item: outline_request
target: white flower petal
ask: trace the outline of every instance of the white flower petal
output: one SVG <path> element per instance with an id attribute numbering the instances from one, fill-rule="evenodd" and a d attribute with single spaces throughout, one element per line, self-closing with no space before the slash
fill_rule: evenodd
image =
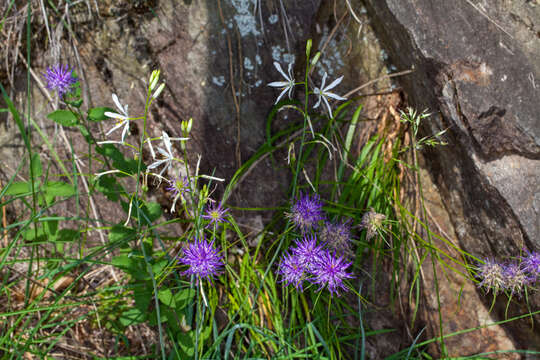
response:
<path id="1" fill-rule="evenodd" d="M 129 130 L 129 121 L 125 121 L 125 125 L 123 131 L 122 130 L 122 135 L 121 139 L 123 143 L 125 140 L 126 135 Z"/>
<path id="2" fill-rule="evenodd" d="M 325 89 L 325 85 L 324 87 L 326 81 L 327 75 L 326 71 L 323 76 L 320 88 L 320 90 L 321 88 L 323 93 Z"/>
<path id="3" fill-rule="evenodd" d="M 289 78 L 287 78 L 291 81 L 293 81 L 292 69 L 293 63 L 290 63 L 288 66 L 288 70 Z"/>
<path id="4" fill-rule="evenodd" d="M 172 148 L 170 139 L 168 135 L 164 130 L 162 133 L 162 139 L 167 151 L 169 154 L 168 158 L 169 157 L 172 157 Z"/>
<path id="5" fill-rule="evenodd" d="M 289 82 L 284 82 L 281 81 L 277 82 L 272 82 L 267 84 L 267 86 L 276 87 L 280 88 L 285 87 L 289 85 Z"/>
<path id="6" fill-rule="evenodd" d="M 324 87 L 324 91 L 326 91 L 330 90 L 336 86 L 343 80 L 344 76 L 342 76 L 340 77 L 332 82 L 332 83 L 325 88 Z"/>
<path id="7" fill-rule="evenodd" d="M 325 96 L 338 100 L 347 100 L 347 98 L 339 96 L 339 95 L 332 93 L 328 92 L 324 94 L 327 95 Z"/>
<path id="8" fill-rule="evenodd" d="M 124 122 L 122 122 L 116 125 L 112 128 L 106 133 L 106 136 L 110 135 L 112 132 L 124 125 Z"/>
<path id="9" fill-rule="evenodd" d="M 120 119 L 124 120 L 129 118 L 128 117 L 117 113 L 111 112 L 105 112 L 104 115 L 110 118 L 116 119 Z"/>
<path id="10" fill-rule="evenodd" d="M 163 156 L 167 158 L 169 158 L 169 155 L 163 148 L 159 147 L 157 149 L 159 153 Z"/>
<path id="11" fill-rule="evenodd" d="M 313 108 L 316 109 L 314 108 L 318 108 L 321 102 L 321 100 L 322 96 L 320 94 L 317 102 L 314 106 Z"/>
<path id="12" fill-rule="evenodd" d="M 151 138 L 148 138 L 147 140 L 150 150 L 151 154 L 153 159 L 155 159 L 155 153 L 153 147 L 151 143 Z"/>
<path id="13" fill-rule="evenodd" d="M 277 99 L 275 103 L 273 104 L 277 104 L 283 96 L 286 93 L 288 89 L 286 87 L 280 94 Z"/>
<path id="14" fill-rule="evenodd" d="M 278 62 L 274 62 L 274 65 L 275 67 L 282 76 L 286 79 L 290 81 L 290 78 L 285 74 L 280 65 Z"/>
<path id="15" fill-rule="evenodd" d="M 163 163 L 168 161 L 166 160 L 159 160 L 151 164 L 146 168 L 148 169 L 153 169 L 161 165 Z"/>
<path id="16" fill-rule="evenodd" d="M 332 110 L 329 103 L 326 98 L 327 97 L 323 97 L 323 100 L 326 106 L 331 117 L 333 116 L 332 114 Z"/>
<path id="17" fill-rule="evenodd" d="M 118 110 L 120 110 L 120 112 L 126 116 L 128 116 L 127 113 L 127 108 L 124 108 L 120 102 L 116 94 L 113 93 L 112 96 L 113 101 L 115 104 Z"/>
<path id="18" fill-rule="evenodd" d="M 118 97 L 114 92 L 112 95 L 113 102 L 114 102 L 116 107 L 118 108 L 116 109 L 121 109 L 122 107 L 119 101 Z"/>

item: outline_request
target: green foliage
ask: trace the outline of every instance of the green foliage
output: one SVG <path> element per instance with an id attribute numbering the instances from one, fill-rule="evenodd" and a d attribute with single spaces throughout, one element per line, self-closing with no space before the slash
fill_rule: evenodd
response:
<path id="1" fill-rule="evenodd" d="M 110 108 L 106 107 L 95 107 L 97 108 L 92 108 L 88 110 L 87 115 L 87 119 L 90 121 L 97 122 L 106 120 L 110 119 L 105 115 L 105 112 L 114 112 L 114 110 Z"/>
<path id="2" fill-rule="evenodd" d="M 141 169 L 139 169 L 139 164 L 138 160 L 134 159 L 129 160 L 125 158 L 122 152 L 115 146 L 111 144 L 105 144 L 96 148 L 96 152 L 100 154 L 107 158 L 112 160 L 112 167 L 120 171 L 117 176 L 119 177 L 126 176 L 137 175 L 141 171 L 143 171 L 147 168 L 143 165 Z"/>
<path id="3" fill-rule="evenodd" d="M 53 112 L 52 112 L 47 115 L 48 118 L 61 125 L 66 126 L 74 126 L 78 124 L 78 119 L 76 115 L 72 112 L 68 110 L 57 110 Z"/>

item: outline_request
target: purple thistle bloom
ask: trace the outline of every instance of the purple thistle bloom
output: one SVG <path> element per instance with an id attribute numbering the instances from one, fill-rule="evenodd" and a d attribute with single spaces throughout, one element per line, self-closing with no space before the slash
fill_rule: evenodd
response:
<path id="1" fill-rule="evenodd" d="M 190 267 L 182 274 L 187 275 L 194 275 L 199 278 L 211 279 L 220 272 L 221 268 L 223 265 L 223 261 L 218 251 L 214 246 L 214 242 L 208 242 L 203 238 L 199 240 L 196 236 L 193 243 L 188 243 L 183 252 L 183 256 L 178 259 L 179 262 Z"/>
<path id="2" fill-rule="evenodd" d="M 525 272 L 518 264 L 512 263 L 506 266 L 503 271 L 504 283 L 505 289 L 509 290 L 512 294 L 516 293 L 520 293 L 526 285 L 527 285 L 532 281 L 532 277 Z"/>
<path id="3" fill-rule="evenodd" d="M 343 253 L 351 255 L 351 231 L 349 221 L 345 221 L 337 223 L 330 222 L 326 221 L 319 233 L 321 240 L 330 248 L 338 253 Z"/>
<path id="4" fill-rule="evenodd" d="M 353 262 L 348 262 L 341 256 L 337 257 L 335 253 L 330 253 L 330 251 L 324 251 L 317 262 L 316 261 L 311 270 L 313 277 L 312 282 L 321 286 L 321 290 L 325 285 L 333 296 L 334 292 L 339 295 L 338 291 L 340 288 L 346 290 L 343 280 L 347 278 L 354 278 L 351 273 L 346 272 L 346 270 Z"/>
<path id="5" fill-rule="evenodd" d="M 176 202 L 181 198 L 183 198 L 186 193 L 190 192 L 189 184 L 187 176 L 182 177 L 180 176 L 174 180 L 169 180 L 169 186 L 165 190 L 172 192 L 173 196 L 173 203 L 171 208 L 171 212 L 175 211 Z"/>
<path id="6" fill-rule="evenodd" d="M 536 278 L 536 277 L 540 276 L 540 253 L 536 252 L 528 252 L 527 250 L 527 256 L 522 258 L 521 266 L 524 271 L 527 272 Z"/>
<path id="7" fill-rule="evenodd" d="M 311 270 L 312 267 L 318 260 L 323 255 L 324 251 L 320 245 L 317 245 L 317 240 L 315 236 L 311 235 L 304 235 L 303 239 L 295 241 L 296 248 L 291 249 L 292 254 L 297 257 L 298 261 L 308 270 Z"/>
<path id="8" fill-rule="evenodd" d="M 190 191 L 189 187 L 189 183 L 187 177 L 185 176 L 183 177 L 179 176 L 179 177 L 173 180 L 169 180 L 169 185 L 170 186 L 166 187 L 166 190 L 171 192 L 175 197 L 179 195 L 182 196 L 186 193 Z"/>
<path id="9" fill-rule="evenodd" d="M 220 223 L 226 222 L 225 215 L 227 214 L 228 210 L 223 208 L 221 203 L 217 204 L 215 203 L 210 207 L 209 207 L 204 215 L 202 215 L 202 218 L 209 220 L 208 226 L 212 225 L 216 226 Z"/>
<path id="10" fill-rule="evenodd" d="M 294 224 L 304 232 L 316 227 L 318 222 L 323 219 L 322 210 L 322 203 L 319 196 L 316 194 L 311 197 L 308 194 L 304 195 L 301 193 L 291 208 L 291 212 L 285 215 L 291 219 Z"/>
<path id="11" fill-rule="evenodd" d="M 478 271 L 478 276 L 482 281 L 477 285 L 480 287 L 484 287 L 488 292 L 491 288 L 495 295 L 501 289 L 506 288 L 505 273 L 505 268 L 499 263 L 492 259 L 486 259 L 483 264 L 481 264 L 477 267 Z"/>
<path id="12" fill-rule="evenodd" d="M 59 64 L 55 66 L 48 67 L 45 74 L 43 74 L 47 83 L 46 87 L 50 90 L 56 90 L 60 98 L 66 93 L 70 92 L 71 88 L 78 80 L 73 76 L 73 71 L 69 69 L 68 65 L 63 66 Z"/>
<path id="13" fill-rule="evenodd" d="M 278 272 L 282 277 L 282 280 L 279 282 L 284 282 L 288 285 L 293 284 L 297 290 L 303 291 L 302 284 L 305 277 L 305 266 L 296 255 L 292 255 L 286 252 L 282 257 L 280 261 Z"/>

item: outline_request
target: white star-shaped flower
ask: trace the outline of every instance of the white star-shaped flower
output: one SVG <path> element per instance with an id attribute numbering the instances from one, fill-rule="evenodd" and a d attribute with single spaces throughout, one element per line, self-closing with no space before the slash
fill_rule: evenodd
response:
<path id="1" fill-rule="evenodd" d="M 128 105 L 122 106 L 116 94 L 113 93 L 112 96 L 113 101 L 116 105 L 117 109 L 120 113 L 108 112 L 104 112 L 105 116 L 116 119 L 118 120 L 118 124 L 109 130 L 106 134 L 107 136 L 117 129 L 123 126 L 125 127 L 122 132 L 122 136 L 121 141 L 123 143 L 126 135 L 129 130 L 129 124 Z"/>
<path id="2" fill-rule="evenodd" d="M 343 80 L 343 76 L 340 77 L 333 81 L 332 83 L 325 87 L 326 78 L 328 77 L 326 71 L 323 76 L 322 81 L 320 88 L 314 88 L 314 94 L 318 96 L 318 100 L 314 107 L 317 108 L 323 100 L 331 117 L 332 115 L 332 111 L 329 103 L 327 98 L 332 98 L 338 100 L 348 100 L 345 98 L 328 91 L 335 87 Z"/>
<path id="3" fill-rule="evenodd" d="M 288 75 L 284 72 L 278 62 L 274 62 L 273 64 L 280 74 L 284 77 L 286 81 L 282 81 L 272 82 L 267 85 L 273 87 L 282 89 L 282 90 L 275 103 L 276 105 L 288 90 L 288 95 L 290 99 L 291 97 L 292 90 L 295 84 L 295 80 L 293 79 L 292 72 L 292 68 L 293 64 L 291 62 L 288 66 Z"/>
<path id="4" fill-rule="evenodd" d="M 162 147 L 157 147 L 157 151 L 165 158 L 157 160 L 148 166 L 148 170 L 154 169 L 163 164 L 165 164 L 158 176 L 161 176 L 167 168 L 171 166 L 174 159 L 174 157 L 172 153 L 172 149 L 171 140 L 167 133 L 164 130 L 162 133 L 162 140 L 165 147 L 165 151 Z"/>

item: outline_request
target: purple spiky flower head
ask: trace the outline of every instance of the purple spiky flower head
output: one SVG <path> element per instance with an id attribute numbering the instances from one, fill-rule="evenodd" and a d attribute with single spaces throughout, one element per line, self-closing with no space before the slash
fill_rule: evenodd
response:
<path id="1" fill-rule="evenodd" d="M 350 221 L 346 221 L 338 222 L 333 222 L 325 221 L 324 226 L 323 225 L 319 232 L 319 237 L 330 249 L 334 250 L 338 253 L 344 253 L 342 254 L 352 255 L 351 244 L 351 232 Z"/>
<path id="2" fill-rule="evenodd" d="M 77 81 L 73 74 L 73 70 L 69 69 L 68 65 L 64 65 L 58 64 L 47 68 L 46 73 L 43 74 L 47 83 L 46 87 L 50 90 L 56 90 L 60 98 L 65 94 L 71 91 L 71 88 Z"/>
<path id="3" fill-rule="evenodd" d="M 514 263 L 510 263 L 504 267 L 503 272 L 503 276 L 505 289 L 510 291 L 512 295 L 513 294 L 520 294 L 524 287 L 530 284 L 533 278 L 523 270 L 518 264 Z"/>
<path id="4" fill-rule="evenodd" d="M 297 290 L 303 291 L 302 283 L 305 277 L 305 266 L 296 255 L 285 252 L 282 256 L 278 266 L 278 274 L 280 274 L 283 279 L 279 282 L 283 282 L 287 285 L 293 284 Z"/>
<path id="5" fill-rule="evenodd" d="M 317 238 L 312 235 L 306 234 L 302 239 L 298 239 L 295 243 L 296 247 L 291 249 L 292 254 L 297 257 L 298 261 L 309 271 L 315 263 L 322 256 L 324 252 L 323 247 L 317 244 Z"/>
<path id="6" fill-rule="evenodd" d="M 521 268 L 532 276 L 534 276 L 535 279 L 540 276 L 540 253 L 536 252 L 531 252 L 527 251 L 527 256 L 523 257 L 522 256 Z"/>
<path id="7" fill-rule="evenodd" d="M 168 181 L 169 185 L 166 190 L 171 192 L 173 196 L 173 203 L 171 208 L 171 212 L 175 211 L 176 204 L 179 199 L 183 198 L 186 193 L 190 192 L 189 182 L 187 177 L 178 176 L 178 178 Z"/>
<path id="8" fill-rule="evenodd" d="M 287 217 L 303 232 L 304 232 L 317 227 L 319 221 L 324 219 L 322 211 L 322 203 L 319 196 L 315 194 L 311 197 L 307 194 L 303 195 L 301 192 L 293 205 L 292 205 L 290 213 L 286 214 Z"/>
<path id="9" fill-rule="evenodd" d="M 194 275 L 200 279 L 206 279 L 210 280 L 221 271 L 223 264 L 222 258 L 219 254 L 219 252 L 214 246 L 214 242 L 209 242 L 204 238 L 199 238 L 195 237 L 193 243 L 188 243 L 183 252 L 183 256 L 178 258 L 178 262 L 190 267 L 182 273 L 185 275 Z"/>
<path id="10" fill-rule="evenodd" d="M 213 224 L 215 227 L 219 224 L 227 221 L 225 217 L 228 211 L 228 209 L 223 208 L 221 203 L 218 203 L 214 202 L 212 206 L 208 207 L 205 213 L 202 217 L 204 219 L 209 220 L 209 222 L 207 226 L 211 226 Z"/>
<path id="11" fill-rule="evenodd" d="M 347 290 L 342 280 L 349 278 L 353 278 L 353 275 L 345 270 L 353 263 L 345 260 L 343 256 L 337 256 L 335 252 L 333 253 L 327 250 L 323 252 L 323 253 L 311 268 L 311 273 L 313 276 L 312 283 L 321 285 L 320 289 L 326 286 L 332 295 L 335 293 L 339 296 L 338 290 L 340 289 Z"/>
<path id="12" fill-rule="evenodd" d="M 178 195 L 182 196 L 186 193 L 190 191 L 189 184 L 187 176 L 179 176 L 176 178 L 168 181 L 169 185 L 166 189 L 166 190 L 171 192 L 174 197 L 178 196 Z"/>
<path id="13" fill-rule="evenodd" d="M 485 259 L 484 262 L 477 266 L 478 273 L 477 275 L 481 280 L 478 286 L 485 288 L 488 293 L 491 288 L 495 296 L 499 290 L 506 288 L 505 277 L 504 273 L 505 267 L 501 264 L 492 259 Z"/>

